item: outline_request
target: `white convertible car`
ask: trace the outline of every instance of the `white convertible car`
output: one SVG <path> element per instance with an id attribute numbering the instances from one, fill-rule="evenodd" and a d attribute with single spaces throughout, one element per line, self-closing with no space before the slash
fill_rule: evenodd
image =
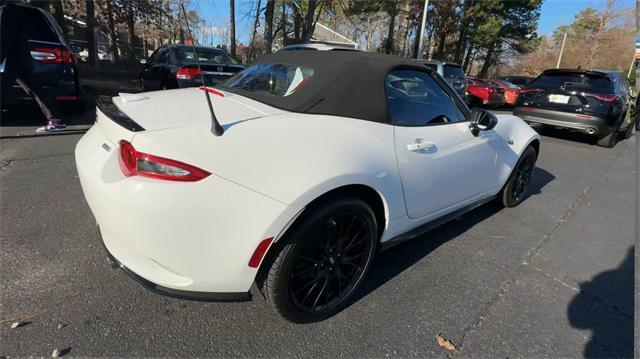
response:
<path id="1" fill-rule="evenodd" d="M 79 176 L 86 199 L 97 221 L 111 264 L 120 268 L 151 290 L 172 296 L 198 300 L 249 300 L 249 290 L 254 282 L 277 311 L 288 320 L 299 322 L 319 321 L 343 309 L 366 275 L 377 250 L 420 235 L 462 213 L 493 199 L 510 208 L 523 201 L 540 150 L 539 136 L 521 119 L 508 115 L 497 116 L 482 110 L 471 111 L 440 76 L 414 61 L 363 52 L 310 52 L 296 51 L 265 56 L 217 88 L 191 88 L 99 99 L 96 123 L 77 144 L 76 159 Z M 204 90 L 210 93 L 213 112 L 209 108 Z M 211 134 L 220 124 L 224 133 Z"/>

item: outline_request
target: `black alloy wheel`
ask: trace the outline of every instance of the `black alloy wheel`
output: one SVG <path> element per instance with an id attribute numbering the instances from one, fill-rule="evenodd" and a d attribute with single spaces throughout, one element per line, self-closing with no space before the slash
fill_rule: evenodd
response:
<path id="1" fill-rule="evenodd" d="M 525 196 L 533 174 L 537 157 L 536 151 L 532 146 L 528 146 L 521 156 L 512 172 L 512 173 L 500 196 L 502 204 L 506 207 L 514 207 L 521 203 Z"/>
<path id="2" fill-rule="evenodd" d="M 263 292 L 268 301 L 272 303 L 278 312 L 290 321 L 303 323 L 322 320 L 338 312 L 348 304 L 348 300 L 360 284 L 371 264 L 377 243 L 377 227 L 374 214 L 364 201 L 349 198 L 335 201 L 316 210 L 307 217 L 294 229 L 288 243 L 274 260 L 263 285 Z"/>

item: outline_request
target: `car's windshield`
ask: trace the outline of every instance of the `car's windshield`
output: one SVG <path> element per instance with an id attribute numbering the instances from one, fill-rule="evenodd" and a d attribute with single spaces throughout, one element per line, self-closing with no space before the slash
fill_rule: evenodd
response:
<path id="1" fill-rule="evenodd" d="M 233 88 L 258 94 L 266 94 L 281 97 L 289 96 L 296 91 L 313 76 L 314 72 L 312 68 L 289 64 L 258 64 L 250 67 L 239 73 L 225 82 L 224 87 Z"/>
<path id="2" fill-rule="evenodd" d="M 198 62 L 202 63 L 225 64 L 235 64 L 238 62 L 223 50 L 211 48 L 196 48 L 195 53 L 197 57 Z M 195 62 L 194 52 L 192 48 L 188 47 L 181 47 L 177 49 L 176 54 L 179 60 L 183 62 Z"/>
<path id="3" fill-rule="evenodd" d="M 463 78 L 466 76 L 465 75 L 461 67 L 456 65 L 444 65 L 444 77 L 447 78 Z"/>
<path id="4" fill-rule="evenodd" d="M 557 89 L 561 88 L 566 90 L 570 88 L 577 88 L 594 90 L 596 91 L 609 92 L 613 90 L 613 82 L 607 77 L 602 75 L 583 73 L 551 72 L 543 74 L 527 85 L 527 88 L 548 88 Z"/>

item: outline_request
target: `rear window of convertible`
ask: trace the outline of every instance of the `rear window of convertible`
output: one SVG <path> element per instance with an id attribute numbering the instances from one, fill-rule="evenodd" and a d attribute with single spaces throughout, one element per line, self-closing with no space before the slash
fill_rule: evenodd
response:
<path id="1" fill-rule="evenodd" d="M 239 73 L 225 82 L 224 86 L 229 88 L 236 89 L 262 95 L 270 95 L 280 97 L 285 97 L 290 95 L 296 91 L 301 87 L 312 77 L 314 73 L 313 69 L 306 67 L 290 64 L 258 64 L 250 67 Z"/>

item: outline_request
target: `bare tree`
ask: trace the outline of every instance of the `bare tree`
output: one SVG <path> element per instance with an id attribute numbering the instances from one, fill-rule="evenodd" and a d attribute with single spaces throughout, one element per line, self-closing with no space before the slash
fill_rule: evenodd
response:
<path id="1" fill-rule="evenodd" d="M 255 41 L 257 33 L 257 29 L 259 25 L 259 18 L 261 10 L 261 0 L 258 0 L 256 10 L 254 23 L 251 40 L 250 44 L 249 55 L 249 59 L 253 59 L 254 48 L 255 46 Z"/>
<path id="2" fill-rule="evenodd" d="M 264 36 L 266 43 L 266 53 L 272 53 L 273 37 L 273 25 L 275 6 L 275 0 L 267 0 L 265 11 L 265 29 Z"/>
<path id="3" fill-rule="evenodd" d="M 231 56 L 235 58 L 236 56 L 236 41 L 235 20 L 235 0 L 230 0 L 230 52 Z"/>
<path id="4" fill-rule="evenodd" d="M 95 17 L 94 0 L 85 0 L 86 12 L 87 34 L 88 64 L 94 66 L 92 65 L 97 65 L 97 49 L 95 41 Z"/>
<path id="5" fill-rule="evenodd" d="M 606 2 L 602 14 L 598 30 L 597 31 L 591 48 L 591 52 L 587 64 L 587 68 L 592 68 L 597 52 L 601 38 L 611 14 L 611 11 L 616 1 L 617 0 L 606 0 Z"/>

